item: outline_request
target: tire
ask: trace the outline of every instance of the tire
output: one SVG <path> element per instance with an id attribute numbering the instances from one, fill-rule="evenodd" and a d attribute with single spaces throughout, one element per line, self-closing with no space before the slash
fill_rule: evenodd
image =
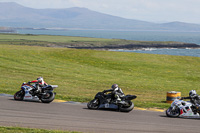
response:
<path id="1" fill-rule="evenodd" d="M 119 107 L 119 111 L 124 112 L 129 112 L 134 109 L 134 103 L 130 101 L 125 101 L 129 104 L 127 105 L 120 105 Z"/>
<path id="2" fill-rule="evenodd" d="M 55 94 L 54 93 L 50 91 L 51 92 L 46 92 L 46 95 L 45 95 L 41 97 L 41 101 L 44 103 L 49 103 L 53 101 L 55 97 Z"/>
<path id="3" fill-rule="evenodd" d="M 169 117 L 178 117 L 180 114 L 180 109 L 178 107 L 176 110 L 172 110 L 172 107 L 168 108 L 166 111 L 166 115 Z"/>
<path id="4" fill-rule="evenodd" d="M 99 107 L 100 102 L 98 98 L 96 99 L 94 99 L 89 102 L 88 103 L 87 105 L 88 109 L 98 109 Z"/>
<path id="5" fill-rule="evenodd" d="M 23 100 L 25 93 L 23 90 L 21 90 L 19 91 L 14 94 L 14 98 L 15 100 L 19 100 L 19 101 Z"/>

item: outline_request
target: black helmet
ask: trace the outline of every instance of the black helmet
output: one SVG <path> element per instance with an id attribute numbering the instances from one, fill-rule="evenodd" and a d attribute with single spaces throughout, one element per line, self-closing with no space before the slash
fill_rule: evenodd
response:
<path id="1" fill-rule="evenodd" d="M 114 84 L 110 87 L 113 89 L 118 88 L 118 85 L 116 84 Z"/>
<path id="2" fill-rule="evenodd" d="M 193 96 L 197 94 L 195 90 L 192 90 L 189 92 L 189 96 Z"/>

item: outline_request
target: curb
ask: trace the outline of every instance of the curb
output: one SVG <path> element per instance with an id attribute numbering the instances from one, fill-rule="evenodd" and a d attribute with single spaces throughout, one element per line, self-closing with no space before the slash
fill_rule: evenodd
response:
<path id="1" fill-rule="evenodd" d="M 66 102 L 67 102 L 67 101 L 56 99 L 54 99 L 53 102 L 59 103 Z"/>
<path id="2" fill-rule="evenodd" d="M 163 109 L 159 109 L 149 108 L 145 109 L 147 108 L 143 108 L 135 107 L 134 109 L 138 110 L 151 111 L 162 112 L 166 111 Z"/>

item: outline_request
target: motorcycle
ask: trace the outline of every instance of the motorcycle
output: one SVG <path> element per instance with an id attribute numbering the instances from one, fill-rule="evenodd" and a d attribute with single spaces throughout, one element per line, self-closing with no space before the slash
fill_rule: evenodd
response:
<path id="1" fill-rule="evenodd" d="M 16 92 L 14 95 L 14 99 L 17 100 L 26 100 L 37 101 L 41 100 L 41 102 L 45 103 L 49 103 L 53 101 L 55 97 L 55 92 L 52 91 L 59 86 L 56 85 L 49 85 L 42 87 L 39 89 L 38 88 L 39 93 L 38 91 L 37 93 L 33 91 L 35 89 L 36 85 L 36 84 L 31 85 L 27 83 L 24 82 L 21 86 L 21 90 Z"/>
<path id="2" fill-rule="evenodd" d="M 114 97 L 113 99 L 113 94 L 110 93 L 108 94 L 102 92 L 98 92 L 95 96 L 94 99 L 89 102 L 88 103 L 87 105 L 88 109 L 111 109 L 118 110 L 122 112 L 130 112 L 134 107 L 134 103 L 130 101 L 134 99 L 138 96 L 132 95 L 128 95 L 121 97 L 121 102 L 117 103 L 114 99 L 113 101 Z"/>
<path id="3" fill-rule="evenodd" d="M 191 102 L 187 101 L 179 100 L 180 99 L 175 99 L 172 103 L 170 107 L 166 110 L 166 115 L 169 117 L 175 117 L 190 118 L 200 118 L 200 115 L 197 109 L 193 106 Z"/>

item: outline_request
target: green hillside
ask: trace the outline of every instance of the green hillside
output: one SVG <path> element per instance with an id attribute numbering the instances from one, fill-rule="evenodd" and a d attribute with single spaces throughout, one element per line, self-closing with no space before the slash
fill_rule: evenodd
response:
<path id="1" fill-rule="evenodd" d="M 134 94 L 138 96 L 138 98 L 134 100 L 135 106 L 140 107 L 152 107 L 165 108 L 169 106 L 169 104 L 165 103 L 166 99 L 166 91 L 181 91 L 184 96 L 188 95 L 189 90 L 194 89 L 200 94 L 199 84 L 200 76 L 200 57 L 171 56 L 169 55 L 159 55 L 135 53 L 115 52 L 107 51 L 85 50 L 81 50 L 65 48 L 58 48 L 34 46 L 11 45 L 8 39 L 7 43 L 0 43 L 0 69 L 1 73 L 0 80 L 0 93 L 13 94 L 20 89 L 21 83 L 33 80 L 42 75 L 47 83 L 60 86 L 55 90 L 57 93 L 56 98 L 71 101 L 87 102 L 92 99 L 97 92 L 110 88 L 112 84 L 117 83 L 123 90 L 127 94 Z M 0 41 L 4 40 L 0 36 Z"/>

